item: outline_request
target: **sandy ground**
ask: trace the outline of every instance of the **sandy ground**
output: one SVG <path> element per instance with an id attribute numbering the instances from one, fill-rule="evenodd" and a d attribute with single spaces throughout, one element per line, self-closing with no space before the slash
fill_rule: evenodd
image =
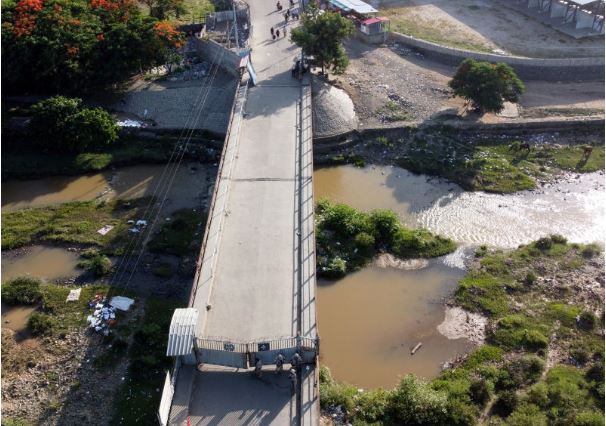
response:
<path id="1" fill-rule="evenodd" d="M 484 332 L 487 322 L 487 318 L 479 314 L 466 311 L 458 307 L 451 307 L 447 306 L 445 309 L 445 319 L 437 328 L 440 333 L 449 339 L 457 339 L 464 338 L 481 345 L 484 341 Z"/>
<path id="2" fill-rule="evenodd" d="M 426 259 L 412 259 L 404 260 L 397 258 L 391 254 L 387 253 L 384 253 L 379 255 L 373 259 L 373 265 L 382 268 L 393 268 L 405 270 L 410 270 L 421 269 L 427 267 L 430 262 Z"/>
<path id="3" fill-rule="evenodd" d="M 569 57 L 604 56 L 604 37 L 577 40 L 502 5 L 496 0 L 376 0 L 380 5 L 381 13 L 392 18 L 392 29 L 402 32 L 406 28 L 412 35 L 459 47 L 473 47 L 477 50 L 491 51 L 529 57 Z"/>
<path id="4" fill-rule="evenodd" d="M 439 116 L 451 118 L 464 112 L 464 99 L 452 98 L 448 83 L 456 69 L 443 65 L 427 60 L 398 44 L 392 44 L 382 47 L 370 45 L 350 38 L 345 45 L 351 61 L 346 73 L 333 79 L 335 85 L 344 89 L 352 99 L 359 122 L 359 128 L 370 128 L 400 126 L 404 123 L 420 123 L 432 120 Z M 564 83 L 555 83 L 536 81 L 530 81 L 526 83 L 526 92 L 521 98 L 519 106 L 521 120 L 526 117 L 539 118 L 547 117 L 604 115 L 604 82 Z M 398 121 L 386 120 L 383 110 L 388 103 L 396 105 L 403 119 Z M 481 120 L 488 122 L 511 120 L 511 118 L 498 117 L 493 114 L 486 114 Z"/>

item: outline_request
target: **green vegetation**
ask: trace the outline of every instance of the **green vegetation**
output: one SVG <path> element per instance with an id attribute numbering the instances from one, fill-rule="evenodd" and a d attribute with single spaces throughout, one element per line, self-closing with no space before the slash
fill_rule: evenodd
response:
<path id="1" fill-rule="evenodd" d="M 412 230 L 405 227 L 401 224 L 396 213 L 389 210 L 376 210 L 370 213 L 365 213 L 343 204 L 334 204 L 327 200 L 320 200 L 316 207 L 316 241 L 318 249 L 317 266 L 319 276 L 330 278 L 337 278 L 366 265 L 378 252 L 389 252 L 401 258 L 437 257 L 452 252 L 456 247 L 453 241 L 433 234 L 423 229 Z"/>
<path id="2" fill-rule="evenodd" d="M 342 43 L 344 39 L 353 33 L 354 27 L 351 21 L 338 13 L 326 11 L 323 13 L 312 4 L 310 8 L 301 16 L 301 25 L 292 29 L 290 38 L 292 42 L 302 48 L 304 53 L 309 57 L 313 57 L 314 63 L 322 68 L 322 73 L 324 73 L 326 68 L 336 74 L 342 74 L 346 69 L 349 63 L 349 59 Z"/>
<path id="3" fill-rule="evenodd" d="M 134 139 L 122 136 L 116 143 L 106 148 L 101 152 L 67 153 L 42 153 L 25 140 L 11 140 L 3 138 L 2 145 L 3 152 L 2 179 L 14 179 L 37 178 L 56 175 L 73 175 L 99 171 L 107 169 L 112 166 L 117 166 L 146 163 L 164 163 L 169 159 L 177 141 L 168 138 L 148 139 Z M 202 152 L 196 152 L 204 149 L 201 147 L 188 148 L 189 155 L 203 159 Z"/>
<path id="4" fill-rule="evenodd" d="M 168 223 L 164 223 L 157 234 L 155 234 L 148 244 L 148 249 L 154 253 L 171 254 L 181 256 L 194 253 L 199 248 L 206 220 L 206 214 L 198 212 L 194 209 L 182 209 L 175 212 Z"/>
<path id="5" fill-rule="evenodd" d="M 42 300 L 43 295 L 41 291 L 41 286 L 42 282 L 38 279 L 29 277 L 17 277 L 2 284 L 1 291 L 1 297 L 3 302 L 12 305 L 34 305 L 40 303 Z"/>
<path id="6" fill-rule="evenodd" d="M 43 208 L 27 209 L 11 212 L 2 213 L 2 249 L 12 249 L 32 244 L 43 243 L 76 244 L 94 246 L 101 248 L 105 254 L 121 254 L 129 238 L 127 220 L 140 218 L 149 199 L 142 198 L 138 200 L 101 202 L 90 201 L 84 202 L 72 202 Z M 96 231 L 104 225 L 110 225 L 115 226 L 109 233 L 103 236 Z"/>
<path id="7" fill-rule="evenodd" d="M 145 314 L 141 324 L 133 336 L 133 342 L 128 352 L 130 361 L 126 382 L 119 388 L 115 401 L 111 424 L 154 424 L 157 420 L 155 414 L 160 401 L 161 393 L 155 390 L 159 388 L 162 389 L 166 369 L 170 368 L 172 360 L 165 356 L 166 350 L 166 338 L 174 309 L 181 306 L 174 301 L 147 299 L 145 306 Z"/>
<path id="8" fill-rule="evenodd" d="M 404 121 L 410 119 L 410 114 L 405 111 L 396 101 L 390 100 L 382 107 L 377 110 L 376 113 L 383 121 L 390 122 Z"/>
<path id="9" fill-rule="evenodd" d="M 324 368 L 320 373 L 320 394 L 322 408 L 339 405 L 344 409 L 348 421 L 357 424 L 477 425 L 481 413 L 488 412 L 488 417 L 482 424 L 518 426 L 604 425 L 604 350 L 603 329 L 594 312 L 603 310 L 603 301 L 575 287 L 574 293 L 569 288 L 577 270 L 585 267 L 587 260 L 582 253 L 587 246 L 567 243 L 566 239 L 554 234 L 509 252 L 481 249 L 476 254 L 479 264 L 460 282 L 454 301 L 468 310 L 484 313 L 488 318 L 487 341 L 454 368 L 446 370 L 428 384 L 408 375 L 392 390 L 358 391 L 354 386 L 336 383 Z M 559 284 L 546 281 L 543 277 L 558 277 Z M 576 268 L 568 267 L 573 259 Z M 547 367 L 547 358 L 554 364 Z"/>
<path id="10" fill-rule="evenodd" d="M 85 269 L 89 271 L 97 277 L 101 277 L 106 275 L 110 273 L 112 269 L 112 265 L 111 260 L 106 256 L 101 254 L 97 254 L 85 260 L 78 263 L 78 267 Z"/>
<path id="11" fill-rule="evenodd" d="M 504 107 L 504 101 L 516 103 L 525 90 L 525 86 L 511 67 L 504 63 L 495 64 L 488 62 L 466 59 L 459 66 L 454 76 L 448 84 L 453 90 L 455 95 L 466 99 L 483 112 L 500 112 Z"/>
<path id="12" fill-rule="evenodd" d="M 38 0 L 7 0 L 2 3 L 2 78 L 8 91 L 20 93 L 32 91 L 49 92 L 66 92 L 87 91 L 120 83 L 133 75 L 151 67 L 164 64 L 175 48 L 182 45 L 182 37 L 171 24 L 143 14 L 135 2 L 107 0 L 56 0 L 48 3 Z"/>
<path id="13" fill-rule="evenodd" d="M 29 128 L 35 139 L 37 147 L 46 152 L 57 152 L 62 153 L 67 152 L 78 153 L 101 150 L 107 146 L 111 146 L 118 138 L 118 126 L 108 112 L 100 108 L 86 108 L 82 106 L 82 100 L 78 98 L 68 98 L 61 96 L 55 96 L 39 102 L 31 107 L 32 115 Z"/>
<path id="14" fill-rule="evenodd" d="M 499 193 L 507 193 L 536 188 L 536 178 L 547 178 L 560 171 L 591 172 L 604 169 L 604 145 L 595 145 L 590 155 L 586 156 L 583 145 L 560 146 L 546 145 L 539 147 L 532 147 L 528 150 L 520 149 L 521 143 L 517 142 L 507 145 L 497 141 L 493 142 L 485 141 L 478 145 L 460 143 L 456 140 L 443 134 L 439 143 L 429 143 L 421 137 L 415 137 L 411 142 L 407 155 L 397 158 L 396 164 L 413 172 L 442 176 L 455 182 L 467 190 L 480 190 Z"/>

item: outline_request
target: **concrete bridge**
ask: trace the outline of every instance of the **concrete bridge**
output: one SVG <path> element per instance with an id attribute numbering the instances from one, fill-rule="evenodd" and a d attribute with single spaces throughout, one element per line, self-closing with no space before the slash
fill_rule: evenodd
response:
<path id="1" fill-rule="evenodd" d="M 316 365 L 319 347 L 315 306 L 315 263 L 311 90 L 308 80 L 292 78 L 290 69 L 301 51 L 284 36 L 274 41 L 270 36 L 270 27 L 279 28 L 282 34 L 284 20 L 271 1 L 253 0 L 249 2 L 252 24 L 252 62 L 257 74 L 257 84 L 252 88 L 245 79 L 239 86 L 225 143 L 195 279 L 188 308 L 176 310 L 171 325 L 167 354 L 176 358 L 176 367 L 166 380 L 159 415 L 161 424 L 187 425 L 237 425 L 242 424 L 317 425 L 319 421 L 319 390 Z M 296 392 L 292 395 L 287 371 L 274 375 L 276 355 L 281 352 L 287 359 L 284 370 L 288 371 L 290 358 L 296 351 L 303 359 L 303 365 L 299 368 Z M 252 370 L 257 359 L 261 359 L 265 367 L 261 378 L 254 377 Z"/>

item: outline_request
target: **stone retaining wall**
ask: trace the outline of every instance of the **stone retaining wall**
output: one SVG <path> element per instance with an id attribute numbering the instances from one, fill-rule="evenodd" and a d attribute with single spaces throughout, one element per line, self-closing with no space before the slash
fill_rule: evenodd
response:
<path id="1" fill-rule="evenodd" d="M 239 68 L 241 57 L 234 52 L 226 48 L 220 44 L 210 39 L 205 39 L 194 37 L 193 39 L 193 43 L 199 56 L 210 62 L 219 61 L 220 59 L 221 68 L 233 75 L 239 78 L 240 77 Z"/>
<path id="2" fill-rule="evenodd" d="M 510 56 L 505 56 L 487 53 L 475 52 L 443 46 L 396 32 L 390 32 L 389 40 L 403 45 L 422 54 L 429 59 L 448 65 L 457 66 L 466 58 L 492 62 L 501 62 L 510 64 L 522 79 L 533 80 L 558 81 L 588 81 L 603 80 L 605 75 L 604 70 L 605 62 L 603 57 L 595 58 L 573 58 L 551 59 L 529 58 Z"/>

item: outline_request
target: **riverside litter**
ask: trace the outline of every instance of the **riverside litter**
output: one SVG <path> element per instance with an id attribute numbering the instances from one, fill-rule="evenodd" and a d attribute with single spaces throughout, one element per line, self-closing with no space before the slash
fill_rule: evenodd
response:
<path id="1" fill-rule="evenodd" d="M 118 309 L 128 311 L 134 300 L 126 297 L 117 296 L 108 301 L 106 297 L 101 294 L 96 294 L 94 298 L 88 303 L 88 307 L 94 310 L 93 314 L 87 317 L 87 321 L 91 329 L 106 336 L 110 334 L 110 328 L 116 325 L 116 310 Z"/>

